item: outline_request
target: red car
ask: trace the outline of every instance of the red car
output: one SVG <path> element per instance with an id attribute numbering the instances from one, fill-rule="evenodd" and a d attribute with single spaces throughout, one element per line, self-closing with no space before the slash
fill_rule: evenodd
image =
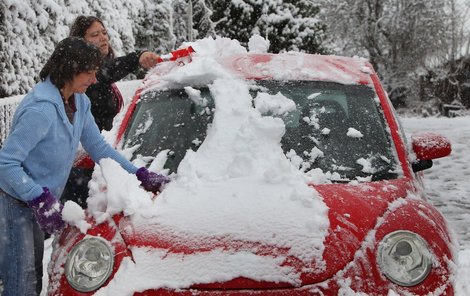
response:
<path id="1" fill-rule="evenodd" d="M 258 168 L 241 168 L 246 154 L 240 153 L 228 169 L 237 181 L 225 179 L 226 172 L 222 170 L 210 176 L 224 175 L 217 182 L 218 193 L 231 192 L 222 202 L 207 203 L 207 216 L 190 212 L 201 196 L 210 195 L 213 188 L 204 188 L 202 195 L 196 181 L 190 186 L 192 205 L 168 199 L 172 189 L 168 187 L 155 197 L 165 211 L 151 217 L 120 213 L 98 224 L 91 214 L 87 219 L 92 225 L 86 234 L 70 226 L 57 238 L 49 267 L 49 295 L 161 295 L 335 295 L 356 292 L 366 295 L 387 295 L 391 290 L 400 295 L 453 295 L 454 245 L 445 219 L 426 199 L 421 180 L 423 170 L 432 166 L 432 160 L 449 155 L 452 147 L 445 137 L 431 133 L 412 137 L 408 144 L 391 103 L 371 65 L 365 59 L 295 53 L 274 54 L 244 53 L 211 57 L 217 64 L 204 73 L 199 70 L 209 63 L 197 50 L 192 62 L 184 64 L 173 61 L 162 62 L 148 75 L 136 93 L 118 129 L 116 145 L 120 149 L 132 149 L 134 159 L 143 155 L 155 157 L 160 151 L 166 151 L 165 171 L 176 180 L 192 177 L 179 175 L 179 171 L 187 168 L 186 158 L 194 157 L 195 153 L 224 154 L 225 150 L 249 149 L 269 168 L 269 155 L 257 153 L 257 147 L 239 147 L 238 141 L 202 148 L 207 140 L 214 142 L 216 124 L 226 120 L 226 114 L 240 115 L 234 110 L 231 114 L 217 98 L 246 87 L 247 91 L 232 100 L 243 99 L 248 92 L 254 98 L 247 108 L 258 109 L 275 124 L 284 123 L 279 146 L 262 139 L 258 143 L 280 147 L 286 161 L 296 168 L 311 195 L 299 207 L 295 196 L 279 197 L 272 207 L 263 192 L 276 195 L 284 180 L 266 171 L 273 190 L 262 191 L 243 181 L 245 173 Z M 242 81 L 234 86 L 214 88 L 215 81 L 220 77 Z M 175 225 L 156 221 L 162 217 L 179 217 Z M 262 109 L 279 96 L 284 103 L 272 108 Z M 202 175 L 219 168 L 217 163 L 201 169 Z M 237 211 L 250 193 L 250 207 Z M 254 142 L 259 135 L 267 135 L 269 131 L 252 136 Z M 219 73 L 230 73 L 230 78 Z M 310 221 L 314 227 L 305 227 Z"/>

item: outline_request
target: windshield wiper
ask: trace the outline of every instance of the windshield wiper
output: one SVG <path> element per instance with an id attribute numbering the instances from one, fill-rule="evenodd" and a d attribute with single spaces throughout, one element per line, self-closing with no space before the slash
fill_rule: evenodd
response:
<path id="1" fill-rule="evenodd" d="M 352 181 L 349 179 L 331 179 L 329 180 L 333 183 L 345 183 L 343 184 L 348 183 Z"/>
<path id="2" fill-rule="evenodd" d="M 372 174 L 372 181 L 378 181 L 383 180 L 396 179 L 398 176 L 399 175 L 395 172 L 393 172 L 388 169 L 383 169 L 385 170 L 380 170 Z"/>

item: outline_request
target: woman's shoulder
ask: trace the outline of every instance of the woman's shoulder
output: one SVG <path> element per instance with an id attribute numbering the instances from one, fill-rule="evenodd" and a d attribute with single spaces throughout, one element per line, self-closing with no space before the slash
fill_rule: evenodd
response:
<path id="1" fill-rule="evenodd" d="M 27 94 L 16 109 L 15 111 L 14 120 L 18 120 L 21 118 L 22 121 L 31 121 L 36 122 L 34 118 L 40 119 L 44 121 L 48 121 L 55 113 L 56 108 L 52 101 L 43 99 L 42 94 L 38 97 L 37 93 L 33 90 Z"/>
<path id="2" fill-rule="evenodd" d="M 50 107 L 54 104 L 61 100 L 60 94 L 57 88 L 49 81 L 42 81 L 35 85 L 31 90 L 24 98 L 22 102 L 25 107 L 38 107 L 40 106 L 44 108 Z"/>
<path id="3" fill-rule="evenodd" d="M 44 101 L 42 100 L 48 101 L 52 100 L 53 101 L 57 101 L 57 99 L 61 99 L 60 93 L 57 87 L 48 79 L 45 80 L 40 82 L 36 84 L 28 94 L 27 96 L 28 96 L 38 101 Z"/>

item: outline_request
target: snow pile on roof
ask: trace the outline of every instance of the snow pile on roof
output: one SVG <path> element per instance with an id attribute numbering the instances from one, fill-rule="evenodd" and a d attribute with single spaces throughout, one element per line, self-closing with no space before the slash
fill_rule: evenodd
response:
<path id="1" fill-rule="evenodd" d="M 369 76 L 373 71 L 366 59 L 357 57 L 351 58 L 335 56 L 317 55 L 312 59 L 312 55 L 296 52 L 292 52 L 276 55 L 268 54 L 264 52 L 270 44 L 259 35 L 254 35 L 249 42 L 250 52 L 234 40 L 218 37 L 216 39 L 206 38 L 193 43 L 187 43 L 182 46 L 191 46 L 195 51 L 190 58 L 182 59 L 181 63 L 186 63 L 186 67 L 181 67 L 176 63 L 163 63 L 149 71 L 142 86 L 144 92 L 154 89 L 177 88 L 187 84 L 198 85 L 204 85 L 212 83 L 215 79 L 239 77 L 248 78 L 270 78 L 278 80 L 313 80 L 330 81 L 345 84 L 373 84 Z M 258 58 L 264 61 L 253 64 L 252 57 L 246 56 L 247 53 L 252 54 L 265 54 Z"/>

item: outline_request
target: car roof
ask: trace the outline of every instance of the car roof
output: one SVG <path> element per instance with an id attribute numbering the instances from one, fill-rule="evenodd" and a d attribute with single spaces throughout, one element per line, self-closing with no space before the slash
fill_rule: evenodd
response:
<path id="1" fill-rule="evenodd" d="M 370 74 L 374 71 L 366 59 L 358 58 L 353 58 L 329 55 L 310 54 L 289 52 L 282 54 L 251 54 L 231 56 L 224 59 L 220 62 L 230 70 L 248 79 L 265 79 L 288 80 L 315 80 L 336 82 L 346 84 L 371 84 Z"/>
<path id="2" fill-rule="evenodd" d="M 226 72 L 243 79 L 266 80 L 297 80 L 337 82 L 343 84 L 351 84 L 374 85 L 370 75 L 375 73 L 370 63 L 364 58 L 300 53 L 296 51 L 278 54 L 266 53 L 251 53 L 231 55 L 223 55 L 212 57 L 194 55 L 191 60 L 161 63 L 147 74 L 140 88 L 143 92 L 156 88 L 167 88 L 169 82 L 175 77 L 174 72 L 181 70 L 185 76 L 185 81 L 195 81 L 187 78 L 192 75 L 190 69 L 194 69 L 197 63 L 206 64 L 195 72 L 196 80 L 204 76 L 205 70 L 209 80 L 217 78 L 219 71 L 213 67 L 207 65 L 213 62 Z M 203 79 L 201 84 L 205 84 L 209 81 Z M 180 79 L 177 83 L 183 83 Z"/>

